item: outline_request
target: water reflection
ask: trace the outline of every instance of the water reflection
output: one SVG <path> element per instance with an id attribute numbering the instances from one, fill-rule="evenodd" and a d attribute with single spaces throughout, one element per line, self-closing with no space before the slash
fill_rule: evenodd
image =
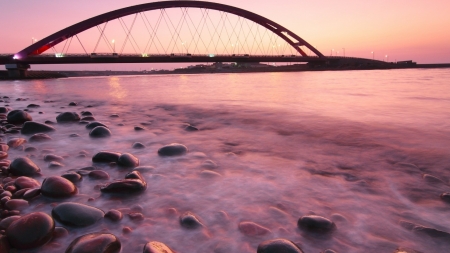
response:
<path id="1" fill-rule="evenodd" d="M 121 86 L 120 79 L 119 77 L 110 77 L 109 79 L 108 77 L 109 91 L 110 89 L 109 94 L 110 96 L 117 99 L 117 100 L 121 101 L 125 100 L 123 99 L 128 96 L 128 91 Z"/>

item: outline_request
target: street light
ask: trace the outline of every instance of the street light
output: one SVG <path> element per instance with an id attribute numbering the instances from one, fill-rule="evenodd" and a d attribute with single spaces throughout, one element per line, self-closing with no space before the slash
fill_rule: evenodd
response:
<path id="1" fill-rule="evenodd" d="M 386 58 L 386 62 L 388 62 L 388 55 L 386 55 L 385 58 Z"/>
<path id="2" fill-rule="evenodd" d="M 371 52 L 372 56 L 372 57 L 374 61 L 374 52 L 373 51 Z"/>
<path id="3" fill-rule="evenodd" d="M 115 53 L 115 41 L 113 38 L 112 42 L 113 46 L 113 53 Z"/>

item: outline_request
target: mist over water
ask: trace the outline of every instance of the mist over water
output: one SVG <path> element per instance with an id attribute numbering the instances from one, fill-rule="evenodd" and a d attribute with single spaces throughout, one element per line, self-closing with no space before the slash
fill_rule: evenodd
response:
<path id="1" fill-rule="evenodd" d="M 0 83 L 0 95 L 11 97 L 9 104 L 13 109 L 23 109 L 32 103 L 41 105 L 30 113 L 36 122 L 54 121 L 59 112 L 88 110 L 111 129 L 112 137 L 105 139 L 91 139 L 83 124 L 54 125 L 57 131 L 50 133 L 51 142 L 25 144 L 38 148 L 32 159 L 42 170 L 44 177 L 36 179 L 41 182 L 45 177 L 92 165 L 91 156 L 102 150 L 131 153 L 139 158 L 141 166 L 153 166 L 143 174 L 149 187 L 143 194 L 119 198 L 102 194 L 95 186 L 108 181 L 92 181 L 86 178 L 78 184 L 79 194 L 69 200 L 94 206 L 106 211 L 114 208 L 127 213 L 134 204 L 142 205 L 145 219 L 137 223 L 126 217 L 119 223 L 104 221 L 84 229 L 69 229 L 70 235 L 42 248 L 35 252 L 63 252 L 74 238 L 89 232 L 109 231 L 122 241 L 122 252 L 140 252 L 147 241 L 161 241 L 178 252 L 255 252 L 259 243 L 267 239 L 286 238 L 300 245 L 305 252 L 320 252 L 329 248 L 341 252 L 393 252 L 399 247 L 406 247 L 425 252 L 446 252 L 450 246 L 448 239 L 436 238 L 405 229 L 404 221 L 450 233 L 450 205 L 439 198 L 440 194 L 450 191 L 450 85 L 450 69 L 407 70 L 193 75 L 80 78 L 27 81 L 8 81 Z M 297 219 L 307 214 L 317 214 L 336 222 L 337 230 L 328 237 L 300 231 L 297 227 Z M 174 158 L 159 157 L 156 150 L 169 143 L 180 143 L 189 147 L 188 155 Z M 205 228 L 187 231 L 179 225 L 179 215 L 189 210 L 199 217 Z M 248 236 L 239 231 L 238 224 L 243 221 L 251 221 L 268 228 L 270 233 L 260 236 Z M 51 170 L 43 159 L 45 152 L 67 157 L 62 168 Z M 24 213 L 36 211 L 51 213 L 52 201 L 42 198 L 32 202 Z M 105 165 L 101 168 L 109 173 L 111 180 L 122 179 L 128 171 Z M 8 159 L 26 155 L 24 151 L 11 149 Z M 187 122 L 201 131 L 190 132 L 183 130 Z M 424 173 L 440 178 L 440 182 L 424 180 Z M 145 149 L 132 149 L 134 142 L 144 143 Z M 76 157 L 82 149 L 88 153 L 86 158 Z M 127 235 L 121 231 L 126 225 L 133 231 Z M 134 131 L 135 126 L 145 127 L 145 131 Z M 75 108 L 67 105 L 72 101 L 79 103 Z M 69 134 L 79 134 L 80 138 L 70 138 Z M 118 114 L 119 118 L 111 118 L 110 114 Z M 17 102 L 15 98 L 28 98 Z"/>

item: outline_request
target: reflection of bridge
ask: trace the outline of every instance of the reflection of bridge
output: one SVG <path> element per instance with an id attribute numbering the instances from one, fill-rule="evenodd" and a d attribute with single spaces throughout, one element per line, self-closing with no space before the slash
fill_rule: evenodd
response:
<path id="1" fill-rule="evenodd" d="M 29 64 L 109 63 L 204 62 L 325 62 L 328 58 L 296 34 L 279 24 L 257 14 L 231 6 L 216 3 L 200 1 L 163 1 L 137 5 L 109 12 L 86 20 L 66 28 L 53 34 L 10 56 L 0 56 L 0 64 L 5 64 L 12 74 L 18 74 L 29 67 Z M 79 38 L 90 31 L 97 32 L 96 36 L 89 34 L 87 42 Z M 107 25 L 115 22 L 119 25 L 113 30 L 107 30 Z M 43 53 L 51 49 L 54 53 L 50 55 Z M 116 45 L 120 40 L 120 44 L 116 52 Z M 179 15 L 174 14 L 175 9 L 179 11 Z M 139 25 L 142 29 L 136 33 Z"/>

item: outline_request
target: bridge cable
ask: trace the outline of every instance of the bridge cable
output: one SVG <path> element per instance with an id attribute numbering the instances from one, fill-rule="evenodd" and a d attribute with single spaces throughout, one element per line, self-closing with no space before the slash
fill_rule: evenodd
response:
<path id="1" fill-rule="evenodd" d="M 125 40 L 121 50 L 121 54 L 122 54 L 126 44 L 128 42 L 131 32 L 132 29 L 134 25 L 136 20 L 137 14 L 136 14 L 134 19 L 129 30 L 127 26 L 126 27 L 125 21 L 124 21 L 120 18 L 119 17 L 119 21 L 123 29 L 127 34 L 127 36 Z M 139 54 L 136 50 L 131 40 L 130 43 L 133 48 L 136 54 Z M 131 37 L 133 37 L 132 34 Z M 128 30 L 128 34 L 127 32 Z"/>
<path id="2" fill-rule="evenodd" d="M 189 32 L 191 36 L 191 43 L 189 43 L 189 45 L 188 49 L 190 49 L 192 41 L 194 44 L 194 49 L 193 53 L 195 54 L 195 49 L 197 48 L 195 44 L 194 35 L 192 32 L 192 31 L 188 22 L 187 21 L 186 17 L 188 14 L 188 8 L 184 8 L 185 15 L 184 16 L 184 21 L 185 21 L 188 28 Z M 195 25 L 194 26 L 195 28 Z"/>
<path id="3" fill-rule="evenodd" d="M 143 51 L 143 53 L 146 53 L 147 51 L 147 49 L 151 41 L 153 36 L 152 35 L 143 17 L 142 11 L 140 14 L 142 21 L 143 21 L 147 31 L 150 36 L 145 47 Z"/>
<path id="4" fill-rule="evenodd" d="M 171 46 L 173 42 L 174 44 L 174 45 L 170 53 L 174 53 L 173 51 L 176 46 L 178 52 L 180 51 L 176 42 L 176 40 L 174 43 L 174 38 L 175 34 L 173 32 L 172 34 L 172 29 L 175 29 L 174 25 L 173 24 L 170 19 L 169 15 L 163 15 L 164 22 L 166 25 L 171 35 L 171 39 L 167 47 L 167 49 L 171 50 L 170 49 L 170 45 Z M 166 16 L 167 16 L 172 27 L 172 28 L 169 25 L 167 21 Z M 162 9 L 163 14 L 166 13 L 167 13 L 165 9 Z"/>
<path id="5" fill-rule="evenodd" d="M 83 45 L 79 39 L 77 35 L 75 35 L 77 38 L 80 44 L 87 55 L 89 55 L 89 54 L 85 49 Z"/>
<path id="6" fill-rule="evenodd" d="M 200 53 L 200 50 L 198 50 L 198 43 L 200 40 L 200 38 L 202 42 L 206 49 L 206 46 L 202 38 L 201 39 L 201 34 L 199 33 L 197 28 L 198 28 L 194 23 L 192 19 L 189 14 L 188 12 L 187 15 L 193 25 L 194 29 L 195 27 L 195 32 L 197 33 L 198 37 L 197 41 L 195 42 L 195 37 L 193 34 L 193 39 L 195 43 L 196 48 L 195 47 L 194 52 L 197 51 Z M 202 21 L 204 17 L 203 15 L 198 25 L 200 25 L 200 24 Z M 203 27 L 204 27 L 203 25 L 202 29 L 203 31 Z"/>
<path id="7" fill-rule="evenodd" d="M 165 54 L 167 54 L 167 53 L 164 48 L 164 47 L 159 39 L 156 34 L 159 28 L 162 18 L 162 12 L 160 12 L 160 14 L 158 18 L 154 29 L 147 17 L 145 13 L 143 13 L 143 17 L 144 16 L 153 32 L 153 33 L 149 49 L 150 49 L 153 44 L 155 37 L 159 43 L 161 47 L 164 51 Z M 158 53 L 159 53 L 159 50 L 155 43 L 155 47 Z"/>
<path id="8" fill-rule="evenodd" d="M 102 37 L 103 32 L 106 27 L 106 25 L 107 25 L 109 21 L 107 21 L 104 26 L 103 29 L 99 28 L 98 24 L 97 26 L 96 26 L 99 31 L 100 31 L 100 35 L 98 40 L 97 41 L 96 46 L 94 48 L 93 53 L 95 53 L 100 41 Z"/>
<path id="9" fill-rule="evenodd" d="M 180 36 L 178 30 L 180 26 L 180 22 L 182 24 L 181 22 L 183 18 L 183 14 L 182 16 L 178 22 L 177 26 L 176 27 L 174 26 L 172 21 L 171 20 L 169 15 L 168 17 L 169 21 L 174 29 L 176 37 L 180 40 L 181 40 L 183 47 L 181 50 L 182 53 L 184 53 L 184 48 L 185 48 L 183 43 L 184 43 L 180 38 Z M 173 49 L 172 47 L 172 52 L 175 47 L 176 45 L 178 50 L 177 42 L 177 39 L 175 39 L 175 43 Z M 178 51 L 180 52 L 179 49 Z M 181 26 L 182 28 L 182 25 Z"/>
<path id="10" fill-rule="evenodd" d="M 70 39 L 68 46 L 65 53 L 63 51 L 63 54 L 67 54 L 68 51 L 70 47 L 71 43 L 73 39 L 73 35 Z"/>

